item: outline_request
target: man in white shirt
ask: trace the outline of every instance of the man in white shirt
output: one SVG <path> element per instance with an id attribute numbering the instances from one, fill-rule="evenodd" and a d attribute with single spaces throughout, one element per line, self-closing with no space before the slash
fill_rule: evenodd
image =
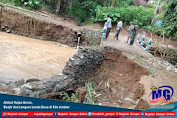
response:
<path id="1" fill-rule="evenodd" d="M 123 21 L 121 19 L 117 24 L 117 31 L 115 37 L 113 38 L 118 40 L 119 34 L 121 30 L 123 25 Z"/>
<path id="2" fill-rule="evenodd" d="M 110 31 L 112 27 L 111 19 L 109 15 L 107 15 L 107 26 L 106 24 L 107 28 L 106 35 L 106 40 L 108 38 Z"/>

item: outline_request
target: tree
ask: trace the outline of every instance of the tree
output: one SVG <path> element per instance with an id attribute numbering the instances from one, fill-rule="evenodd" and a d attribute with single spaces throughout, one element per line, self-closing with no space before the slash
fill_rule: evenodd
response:
<path id="1" fill-rule="evenodd" d="M 163 21 L 163 25 L 166 35 L 173 38 L 173 39 L 177 40 L 177 0 L 170 0 L 169 3 L 169 5 L 167 11 L 165 13 Z"/>

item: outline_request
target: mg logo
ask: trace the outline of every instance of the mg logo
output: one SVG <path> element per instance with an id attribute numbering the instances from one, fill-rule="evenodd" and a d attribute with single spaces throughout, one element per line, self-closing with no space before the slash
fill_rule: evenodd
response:
<path id="1" fill-rule="evenodd" d="M 152 92 L 149 97 L 149 100 L 151 104 L 155 104 L 160 102 L 165 103 L 173 103 L 173 101 L 170 101 L 170 100 L 174 93 L 174 89 L 170 86 L 162 86 L 158 88 L 154 86 L 150 89 L 152 89 Z"/>

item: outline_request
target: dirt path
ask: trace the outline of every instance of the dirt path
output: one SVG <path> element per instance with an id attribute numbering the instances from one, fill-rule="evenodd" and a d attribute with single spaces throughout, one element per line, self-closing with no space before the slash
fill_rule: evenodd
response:
<path id="1" fill-rule="evenodd" d="M 148 58 L 152 57 L 152 55 L 144 50 L 138 45 L 137 45 L 135 42 L 133 46 L 129 45 L 126 43 L 125 42 L 127 39 L 127 37 L 123 35 L 121 35 L 119 36 L 119 40 L 114 40 L 114 33 L 111 33 L 108 39 L 109 40 L 104 41 L 103 44 L 105 46 L 110 46 L 118 49 L 125 52 L 133 53 L 135 55 L 140 55 L 146 57 L 150 57 Z"/>
<path id="2" fill-rule="evenodd" d="M 56 42 L 46 41 L 29 38 L 17 35 L 9 34 L 0 32 L 0 68 L 0 78 L 3 80 L 9 81 L 10 80 L 15 81 L 21 79 L 39 78 L 40 79 L 48 78 L 54 75 L 55 74 L 61 73 L 61 72 L 70 56 L 71 58 L 75 52 L 75 49 L 71 48 L 67 48 L 58 46 Z"/>

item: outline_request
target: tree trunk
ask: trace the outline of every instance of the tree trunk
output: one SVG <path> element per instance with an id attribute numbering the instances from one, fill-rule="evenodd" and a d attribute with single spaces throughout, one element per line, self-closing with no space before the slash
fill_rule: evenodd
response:
<path id="1" fill-rule="evenodd" d="M 61 2 L 61 0 L 57 3 L 57 7 L 55 12 L 56 14 L 60 12 Z"/>
<path id="2" fill-rule="evenodd" d="M 60 13 L 63 12 L 65 12 L 67 8 L 71 8 L 73 4 L 74 0 L 60 0 Z"/>
<path id="3" fill-rule="evenodd" d="M 116 5 L 116 0 L 113 0 L 112 3 L 112 5 L 110 6 L 115 7 Z"/>
<path id="4" fill-rule="evenodd" d="M 107 3 L 108 5 L 107 0 L 104 0 L 104 4 L 103 2 L 104 7 L 107 7 Z"/>

